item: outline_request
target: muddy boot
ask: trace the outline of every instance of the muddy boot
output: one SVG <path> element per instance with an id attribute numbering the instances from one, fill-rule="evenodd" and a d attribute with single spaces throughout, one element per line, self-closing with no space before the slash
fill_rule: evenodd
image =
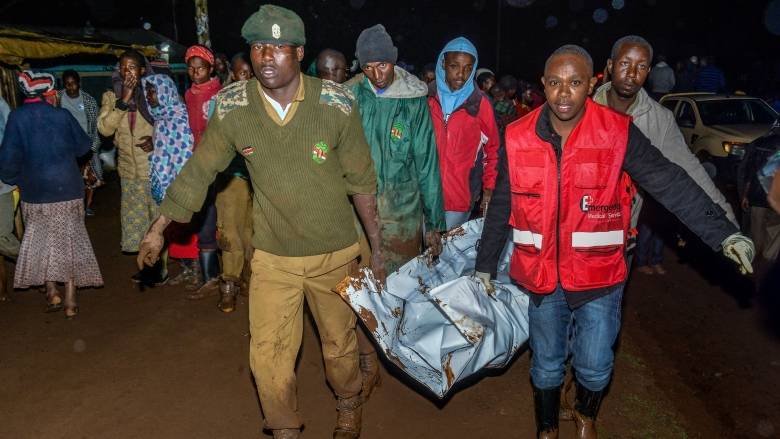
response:
<path id="1" fill-rule="evenodd" d="M 577 382 L 576 385 L 576 398 L 574 414 L 574 419 L 576 427 L 576 433 L 575 437 L 578 439 L 597 439 L 597 433 L 595 425 L 595 420 L 604 394 L 604 390 L 595 392 L 589 390 Z"/>
<path id="2" fill-rule="evenodd" d="M 182 284 L 189 285 L 196 285 L 200 286 L 200 267 L 194 259 L 180 259 L 179 264 L 183 270 L 177 275 L 169 280 L 168 285 L 175 286 Z"/>
<path id="3" fill-rule="evenodd" d="M 337 418 L 336 427 L 333 434 L 333 439 L 358 439 L 360 435 L 362 419 L 362 410 L 363 398 L 359 395 L 349 398 L 338 398 L 337 409 L 338 413 Z"/>
<path id="4" fill-rule="evenodd" d="M 367 401 L 375 387 L 378 387 L 381 383 L 381 377 L 378 358 L 375 351 L 370 353 L 360 354 L 359 359 L 359 366 L 362 377 L 362 388 L 361 395 L 365 401 Z"/>
<path id="5" fill-rule="evenodd" d="M 230 280 L 222 280 L 220 287 L 220 300 L 217 307 L 224 313 L 229 313 L 235 311 L 236 296 L 239 294 L 240 288 L 237 283 Z"/>
<path id="6" fill-rule="evenodd" d="M 300 429 L 280 429 L 278 430 L 273 430 L 273 439 L 298 439 L 300 436 Z"/>
<path id="7" fill-rule="evenodd" d="M 573 373 L 573 371 L 569 371 L 565 379 L 560 402 L 559 419 L 565 421 L 574 421 L 574 411 L 575 387 Z"/>
<path id="8" fill-rule="evenodd" d="M 540 389 L 533 386 L 533 392 L 537 430 L 537 438 L 542 439 L 557 439 L 559 422 L 558 419 L 561 391 L 561 387 L 557 387 L 546 389 Z"/>
<path id="9" fill-rule="evenodd" d="M 203 283 L 198 287 L 193 288 L 187 287 L 185 289 L 192 292 L 185 297 L 190 300 L 198 300 L 219 295 L 219 273 L 220 275 L 218 256 L 216 250 L 199 251 L 199 262 Z"/>

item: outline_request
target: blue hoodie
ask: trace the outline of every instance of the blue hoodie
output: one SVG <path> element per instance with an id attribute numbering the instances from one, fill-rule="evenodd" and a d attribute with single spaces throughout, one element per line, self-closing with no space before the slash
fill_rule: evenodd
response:
<path id="1" fill-rule="evenodd" d="M 478 67 L 478 56 L 476 48 L 469 40 L 464 37 L 458 37 L 447 43 L 439 55 L 436 67 L 436 83 L 438 96 L 445 119 L 466 101 L 473 92 L 475 88 L 474 78 Z M 451 91 L 446 82 L 446 74 L 443 65 L 446 52 L 463 52 L 472 55 L 475 59 L 473 68 L 469 77 L 462 88 L 456 91 Z"/>

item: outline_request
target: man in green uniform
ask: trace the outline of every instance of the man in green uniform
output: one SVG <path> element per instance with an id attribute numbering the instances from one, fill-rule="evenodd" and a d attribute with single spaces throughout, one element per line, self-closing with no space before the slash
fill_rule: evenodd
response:
<path id="1" fill-rule="evenodd" d="M 215 111 L 197 151 L 168 190 L 159 217 L 145 235 L 138 262 L 154 263 L 163 245 L 162 233 L 171 220 L 186 222 L 202 204 L 208 187 L 218 172 L 226 168 L 236 152 L 244 156 L 253 186 L 254 251 L 249 301 L 250 334 L 250 361 L 267 427 L 277 439 L 299 438 L 302 423 L 297 409 L 295 365 L 302 338 L 303 301 L 306 300 L 318 326 L 328 381 L 338 397 L 338 416 L 333 438 L 354 439 L 360 436 L 362 398 L 354 313 L 332 289 L 348 275 L 355 274 L 359 250 L 349 194 L 365 227 L 373 252 L 369 263 L 380 283 L 385 277 L 380 231 L 376 219 L 376 176 L 352 93 L 335 83 L 301 75 L 300 64 L 304 56 L 304 23 L 293 11 L 265 4 L 243 24 L 242 35 L 251 47 L 251 59 L 256 78 L 231 84 L 217 95 Z"/>
<path id="2" fill-rule="evenodd" d="M 383 238 L 383 251 L 388 271 L 393 271 L 419 254 L 422 246 L 422 226 L 425 225 L 425 242 L 436 256 L 440 250 L 440 232 L 446 230 L 443 207 L 443 199 L 436 144 L 427 101 L 428 88 L 425 83 L 396 65 L 397 48 L 393 46 L 392 38 L 380 23 L 363 31 L 357 39 L 356 54 L 363 73 L 346 83 L 355 94 L 378 180 L 377 194 L 380 222 Z"/>

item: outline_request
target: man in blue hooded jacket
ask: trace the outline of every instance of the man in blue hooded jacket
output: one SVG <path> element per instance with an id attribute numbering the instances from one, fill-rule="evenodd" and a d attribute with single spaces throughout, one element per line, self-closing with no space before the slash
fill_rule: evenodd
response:
<path id="1" fill-rule="evenodd" d="M 474 79 L 478 61 L 478 55 L 475 47 L 467 38 L 459 37 L 449 42 L 440 53 L 436 67 L 436 80 L 429 88 L 428 102 L 436 138 L 443 194 L 446 225 L 448 230 L 461 225 L 468 220 L 475 203 L 481 196 L 483 212 L 495 186 L 500 139 L 492 107 L 488 99 L 476 85 Z"/>

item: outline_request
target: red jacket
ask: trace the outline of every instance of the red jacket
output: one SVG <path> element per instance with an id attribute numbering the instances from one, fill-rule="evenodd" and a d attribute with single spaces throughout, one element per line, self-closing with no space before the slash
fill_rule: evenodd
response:
<path id="1" fill-rule="evenodd" d="M 559 282 L 566 291 L 584 291 L 616 285 L 626 279 L 625 244 L 629 234 L 631 200 L 634 192 L 630 177 L 622 170 L 631 118 L 594 103 L 589 99 L 586 103 L 586 113 L 569 136 L 559 159 L 551 144 L 539 138 L 536 132 L 537 121 L 544 106 L 507 127 L 506 147 L 511 195 L 511 214 L 510 218 L 515 246 L 510 267 L 510 276 L 524 287 L 537 294 L 552 293 Z"/>
<path id="2" fill-rule="evenodd" d="M 428 100 L 436 139 L 444 199 L 444 211 L 469 212 L 481 194 L 481 189 L 494 189 L 497 174 L 498 148 L 500 143 L 499 134 L 491 104 L 476 87 L 474 93 L 457 109 L 452 113 L 446 123 L 435 88 Z"/>

